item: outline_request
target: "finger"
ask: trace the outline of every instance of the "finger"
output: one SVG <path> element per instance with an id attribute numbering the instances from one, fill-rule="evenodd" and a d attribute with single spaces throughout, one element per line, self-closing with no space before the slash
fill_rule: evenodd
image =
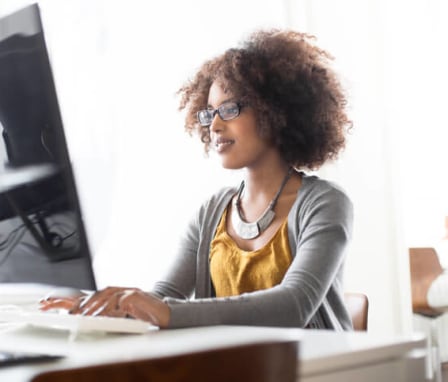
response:
<path id="1" fill-rule="evenodd" d="M 105 315 L 124 316 L 126 313 L 119 312 L 119 300 L 121 295 L 139 290 L 140 289 L 134 288 L 112 287 L 108 287 L 100 291 L 96 292 L 90 296 L 85 297 L 78 307 L 71 310 L 71 313 L 86 315 Z"/>
<path id="2" fill-rule="evenodd" d="M 74 314 L 80 314 L 81 312 L 81 307 L 84 303 L 85 305 L 85 301 L 90 299 L 92 295 L 88 295 L 81 297 L 75 301 L 70 310 L 69 313 Z"/>
<path id="3" fill-rule="evenodd" d="M 81 292 L 78 291 L 71 294 L 66 294 L 65 296 L 63 293 L 59 295 L 52 292 L 49 293 L 40 300 L 39 303 L 40 304 L 39 308 L 43 310 L 58 309 L 58 308 L 67 309 L 72 309 L 79 297 L 85 295 Z"/>
<path id="4" fill-rule="evenodd" d="M 51 303 L 55 301 L 61 301 L 74 302 L 80 297 L 47 297 L 49 298 L 42 299 L 38 302 L 41 304 L 47 304 Z"/>
<path id="5" fill-rule="evenodd" d="M 123 289 L 124 288 L 111 287 L 96 292 L 90 295 L 88 295 L 81 299 L 79 305 L 72 309 L 71 313 L 76 314 L 91 315 L 109 300 L 113 294 Z"/>
<path id="6" fill-rule="evenodd" d="M 42 299 L 43 300 L 47 300 L 55 298 L 62 299 L 68 299 L 72 298 L 75 299 L 85 295 L 85 293 L 79 290 L 70 288 L 58 288 L 56 289 L 51 291 L 46 294 Z"/>
<path id="7" fill-rule="evenodd" d="M 97 308 L 91 315 L 98 316 L 124 317 L 127 314 L 121 310 L 119 304 L 119 302 L 122 292 L 119 292 L 109 298 L 105 303 Z"/>
<path id="8" fill-rule="evenodd" d="M 123 308 L 127 303 L 126 301 L 141 292 L 141 290 L 137 288 L 128 288 L 122 290 L 118 292 L 109 300 L 108 304 L 103 307 L 99 313 L 101 315 L 105 315 L 115 317 L 125 317 L 134 318 L 128 314 L 127 310 Z"/>
<path id="9" fill-rule="evenodd" d="M 52 300 L 42 301 L 40 303 L 39 309 L 45 311 L 53 309 L 65 309 L 69 310 L 73 307 L 74 301 L 73 299 L 50 299 Z"/>

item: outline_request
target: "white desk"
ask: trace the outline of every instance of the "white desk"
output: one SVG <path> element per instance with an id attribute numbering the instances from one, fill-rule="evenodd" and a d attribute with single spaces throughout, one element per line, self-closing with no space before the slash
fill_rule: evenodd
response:
<path id="1" fill-rule="evenodd" d="M 186 353 L 235 345 L 278 339 L 296 339 L 299 343 L 299 373 L 301 382 L 348 381 L 393 381 L 420 382 L 425 380 L 425 369 L 426 339 L 422 336 L 395 338 L 384 338 L 366 333 L 338 333 L 327 331 L 228 326 L 156 331 L 141 335 L 84 335 L 71 342 L 66 332 L 25 327 L 14 328 L 0 324 L 0 348 L 7 350 L 30 351 L 63 354 L 67 357 L 59 361 L 42 364 L 17 366 L 0 369 L 0 382 L 25 382 L 30 380 L 32 376 L 44 370 L 84 366 L 107 362 L 122 361 Z"/>

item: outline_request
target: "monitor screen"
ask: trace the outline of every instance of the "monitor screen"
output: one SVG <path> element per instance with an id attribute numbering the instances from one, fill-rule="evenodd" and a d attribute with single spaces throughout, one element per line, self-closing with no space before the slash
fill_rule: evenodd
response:
<path id="1" fill-rule="evenodd" d="M 0 234 L 0 283 L 39 283 L 88 289 L 96 289 L 90 255 L 72 168 L 68 151 L 39 9 L 36 3 L 14 13 L 0 18 Z"/>

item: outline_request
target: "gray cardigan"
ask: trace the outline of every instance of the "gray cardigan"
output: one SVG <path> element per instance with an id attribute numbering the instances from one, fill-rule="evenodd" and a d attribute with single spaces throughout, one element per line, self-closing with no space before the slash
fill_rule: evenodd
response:
<path id="1" fill-rule="evenodd" d="M 352 204 L 344 192 L 334 184 L 314 176 L 303 175 L 302 185 L 288 216 L 289 241 L 293 261 L 280 284 L 268 289 L 230 297 L 215 298 L 209 271 L 209 253 L 210 245 L 223 212 L 236 192 L 236 188 L 226 188 L 221 190 L 204 203 L 190 223 L 180 243 L 178 252 L 173 265 L 165 279 L 156 283 L 153 292 L 164 299 L 171 308 L 170 328 L 212 325 L 246 325 L 323 328 L 338 330 L 352 330 L 352 325 L 350 317 L 344 305 L 343 288 L 343 268 L 346 248 L 352 232 L 353 209 Z"/>

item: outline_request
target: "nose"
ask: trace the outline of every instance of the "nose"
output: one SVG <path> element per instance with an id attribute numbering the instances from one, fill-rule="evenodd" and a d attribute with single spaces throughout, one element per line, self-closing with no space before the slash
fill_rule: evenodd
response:
<path id="1" fill-rule="evenodd" d="M 218 113 L 215 113 L 213 117 L 212 121 L 209 128 L 211 132 L 218 132 L 222 130 L 223 128 L 223 122 L 221 118 L 219 117 Z"/>

